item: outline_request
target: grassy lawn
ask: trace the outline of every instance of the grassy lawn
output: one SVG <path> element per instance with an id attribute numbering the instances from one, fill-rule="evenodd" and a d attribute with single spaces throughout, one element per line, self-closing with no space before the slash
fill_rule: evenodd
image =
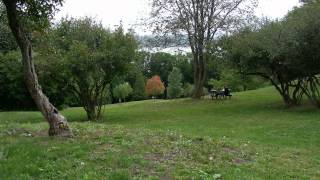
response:
<path id="1" fill-rule="evenodd" d="M 103 119 L 98 122 L 85 122 L 86 116 L 82 108 L 71 108 L 62 112 L 67 116 L 75 135 L 73 139 L 47 138 L 47 125 L 39 112 L 0 112 L 0 179 L 170 179 L 296 179 L 320 179 L 320 111 L 310 106 L 288 109 L 284 107 L 278 94 L 271 87 L 258 90 L 235 94 L 231 100 L 208 100 L 194 101 L 190 99 L 145 101 L 106 106 Z"/>

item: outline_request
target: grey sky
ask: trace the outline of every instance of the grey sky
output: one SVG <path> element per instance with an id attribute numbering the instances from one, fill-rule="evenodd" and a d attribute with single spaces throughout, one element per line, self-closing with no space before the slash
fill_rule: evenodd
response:
<path id="1" fill-rule="evenodd" d="M 149 0 L 89 0 L 91 1 L 83 0 L 65 0 L 65 3 L 60 12 L 57 14 L 56 19 L 59 19 L 64 16 L 68 15 L 74 17 L 78 17 L 89 16 L 97 18 L 99 20 L 101 20 L 104 26 L 113 28 L 114 26 L 119 24 L 121 20 L 126 28 L 130 28 L 132 24 L 135 24 L 140 18 L 147 17 L 150 10 Z M 281 18 L 290 10 L 295 6 L 297 6 L 299 0 L 259 0 L 259 6 L 256 11 L 257 16 L 267 16 L 271 18 Z M 141 33 L 140 29 L 136 29 L 137 33 Z"/>

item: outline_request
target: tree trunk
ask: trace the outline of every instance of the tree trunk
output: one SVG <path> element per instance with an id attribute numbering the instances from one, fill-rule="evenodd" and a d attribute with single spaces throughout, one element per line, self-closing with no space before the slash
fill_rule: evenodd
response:
<path id="1" fill-rule="evenodd" d="M 34 63 L 32 57 L 32 46 L 30 41 L 23 29 L 18 17 L 17 6 L 16 1 L 6 0 L 4 3 L 6 7 L 8 19 L 9 21 L 9 25 L 20 49 L 21 50 L 23 67 L 25 81 L 29 92 L 38 108 L 48 122 L 50 127 L 49 130 L 49 136 L 72 136 L 72 133 L 64 116 L 61 115 L 58 111 L 49 101 L 49 100 L 42 91 L 40 84 L 39 86 L 37 75 L 35 71 Z"/>
<path id="2" fill-rule="evenodd" d="M 84 101 L 85 103 L 83 105 L 84 110 L 85 110 L 87 115 L 87 119 L 90 121 L 96 121 L 99 117 L 97 109 L 95 104 L 97 103 L 91 101 L 91 98 L 89 98 Z"/>
<path id="3" fill-rule="evenodd" d="M 201 55 L 194 55 L 194 87 L 193 98 L 196 99 L 200 99 L 203 95 L 203 87 L 205 82 L 206 76 L 206 70 L 205 61 L 202 53 L 198 53 Z"/>
<path id="4" fill-rule="evenodd" d="M 298 103 L 293 97 L 294 96 L 290 94 L 290 87 L 288 82 L 284 83 L 280 81 L 281 90 L 280 93 L 281 94 L 286 106 L 289 107 L 295 106 L 299 104 Z"/>
<path id="5" fill-rule="evenodd" d="M 88 120 L 90 121 L 94 121 L 97 120 L 96 110 L 94 107 L 93 109 L 89 109 L 86 111 Z"/>
<path id="6" fill-rule="evenodd" d="M 297 102 L 293 99 L 289 96 L 291 95 L 283 94 L 282 95 L 282 96 L 286 106 L 289 107 L 291 107 L 297 105 Z"/>

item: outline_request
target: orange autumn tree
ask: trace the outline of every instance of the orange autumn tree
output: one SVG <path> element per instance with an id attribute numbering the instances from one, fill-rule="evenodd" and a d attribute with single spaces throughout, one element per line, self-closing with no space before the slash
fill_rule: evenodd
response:
<path id="1" fill-rule="evenodd" d="M 153 76 L 150 80 L 149 78 L 146 85 L 146 92 L 148 96 L 150 96 L 155 97 L 164 93 L 165 87 L 162 81 L 161 82 L 161 78 L 157 75 Z"/>

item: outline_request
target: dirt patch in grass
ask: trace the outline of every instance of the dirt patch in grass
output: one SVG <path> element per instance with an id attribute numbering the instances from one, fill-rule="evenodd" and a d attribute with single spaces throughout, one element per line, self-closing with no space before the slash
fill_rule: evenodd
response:
<path id="1" fill-rule="evenodd" d="M 150 153 L 146 154 L 144 158 L 147 160 L 152 162 L 153 163 L 162 161 L 164 158 L 163 154 L 159 153 Z"/>
<path id="2" fill-rule="evenodd" d="M 103 145 L 99 145 L 93 152 L 95 154 L 101 154 L 106 153 L 106 152 L 111 150 L 112 148 L 113 150 L 113 145 L 111 144 L 101 144 Z"/>
<path id="3" fill-rule="evenodd" d="M 227 146 L 223 146 L 225 147 L 222 147 L 223 151 L 227 153 L 236 154 L 241 152 L 241 150 L 234 147 Z"/>
<path id="4" fill-rule="evenodd" d="M 233 160 L 233 164 L 238 165 L 244 165 L 249 164 L 254 162 L 251 160 L 239 158 L 237 158 Z"/>
<path id="5" fill-rule="evenodd" d="M 42 131 L 37 131 L 32 133 L 33 137 L 48 137 L 48 130 L 40 130 Z"/>

